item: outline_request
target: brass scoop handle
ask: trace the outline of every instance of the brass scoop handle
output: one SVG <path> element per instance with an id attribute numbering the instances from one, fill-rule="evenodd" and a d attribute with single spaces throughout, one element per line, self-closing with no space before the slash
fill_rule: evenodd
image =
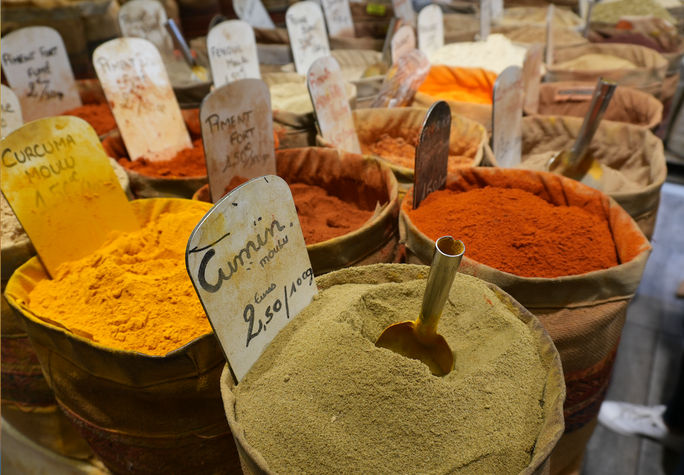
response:
<path id="1" fill-rule="evenodd" d="M 416 322 L 416 332 L 419 338 L 432 336 L 436 335 L 436 329 L 455 277 L 465 251 L 465 246 L 460 240 L 456 240 L 451 236 L 443 236 L 436 240 L 434 253 L 424 295 L 420 314 Z"/>

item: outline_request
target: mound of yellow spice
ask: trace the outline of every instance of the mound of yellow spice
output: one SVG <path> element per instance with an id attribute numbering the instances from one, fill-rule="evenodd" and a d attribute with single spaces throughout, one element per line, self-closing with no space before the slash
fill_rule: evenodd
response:
<path id="1" fill-rule="evenodd" d="M 28 305 L 32 312 L 44 319 L 50 320 L 74 333 L 111 348 L 133 351 L 151 355 L 164 355 L 200 336 L 211 332 L 211 328 L 185 269 L 185 250 L 190 233 L 209 208 L 207 203 L 189 202 L 179 210 L 164 212 L 143 225 L 141 230 L 131 233 L 115 233 L 105 245 L 87 257 L 60 265 L 53 279 L 40 281 L 30 293 Z"/>

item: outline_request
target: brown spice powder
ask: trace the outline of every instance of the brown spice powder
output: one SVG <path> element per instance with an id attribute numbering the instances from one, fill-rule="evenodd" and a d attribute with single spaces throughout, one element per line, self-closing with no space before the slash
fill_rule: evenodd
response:
<path id="1" fill-rule="evenodd" d="M 435 377 L 424 364 L 374 345 L 385 326 L 418 316 L 426 280 L 375 285 L 347 284 L 334 286 L 324 291 L 276 336 L 236 389 L 236 419 L 247 441 L 264 457 L 269 469 L 277 473 L 519 473 L 530 461 L 543 418 L 541 408 L 547 372 L 539 356 L 538 343 L 524 324 L 478 279 L 458 273 L 438 327 L 455 353 L 455 369 L 445 377 Z"/>

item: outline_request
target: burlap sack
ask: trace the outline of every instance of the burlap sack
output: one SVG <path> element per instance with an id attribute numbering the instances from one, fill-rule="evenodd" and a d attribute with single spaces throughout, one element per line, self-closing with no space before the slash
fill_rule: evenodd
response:
<path id="1" fill-rule="evenodd" d="M 543 115 L 584 117 L 588 110 L 594 88 L 596 83 L 568 82 L 560 82 L 558 83 L 542 83 L 540 87 L 538 110 L 525 109 L 525 113 L 529 115 Z M 663 105 L 653 95 L 625 86 L 620 86 L 615 89 L 614 94 L 603 118 L 610 121 L 623 122 L 647 128 L 653 130 L 662 122 Z"/>
<path id="2" fill-rule="evenodd" d="M 606 193 L 623 207 L 637 223 L 645 235 L 650 239 L 654 230 L 661 189 L 667 174 L 666 164 L 662 141 L 646 128 L 616 122 L 602 121 L 589 148 L 589 153 L 598 159 L 600 163 L 617 171 L 625 177 L 638 185 L 638 189 L 631 191 L 623 191 L 611 181 L 604 182 Z M 522 167 L 540 168 L 552 154 L 563 149 L 570 149 L 575 140 L 583 119 L 570 117 L 537 117 L 523 118 Z"/>
<path id="3" fill-rule="evenodd" d="M 492 26 L 492 33 L 501 33 L 515 43 L 527 45 L 535 43 L 546 44 L 546 25 L 533 24 L 521 26 L 515 25 Z M 588 40 L 582 36 L 579 32 L 572 28 L 568 27 L 557 27 L 552 30 L 554 47 L 560 47 L 573 46 L 587 44 Z"/>
<path id="4" fill-rule="evenodd" d="M 225 359 L 213 334 L 207 334 L 164 356 L 152 356 L 130 351 L 114 350 L 53 325 L 31 311 L 29 294 L 38 282 L 48 277 L 38 259 L 33 258 L 17 270 L 7 284 L 5 297 L 25 326 L 43 371 L 61 409 L 77 427 L 92 449 L 113 473 L 235 473 L 238 461 L 219 397 L 219 378 Z M 184 200 L 158 199 L 133 201 L 132 205 L 141 222 L 147 222 L 161 214 L 183 208 L 188 202 Z"/>
<path id="5" fill-rule="evenodd" d="M 629 86 L 654 95 L 659 98 L 661 93 L 662 83 L 668 68 L 668 62 L 663 56 L 651 49 L 636 45 L 614 44 L 588 44 L 554 49 L 554 55 L 553 64 L 547 68 L 546 79 L 550 82 L 575 81 L 596 83 L 599 77 L 616 81 L 621 85 Z M 588 54 L 599 54 L 615 56 L 631 62 L 636 65 L 635 69 L 568 70 L 557 67 L 559 64 Z"/>
<path id="6" fill-rule="evenodd" d="M 520 474 L 548 474 L 550 454 L 563 433 L 563 421 L 562 408 L 565 392 L 559 356 L 548 334 L 538 320 L 533 315 L 510 296 L 494 285 L 488 285 L 527 326 L 539 346 L 540 356 L 548 370 L 546 387 L 544 397 L 540 403 L 544 410 L 544 420 L 528 466 Z M 380 284 L 388 282 L 402 282 L 427 278 L 428 268 L 424 266 L 405 265 L 386 265 L 365 268 L 360 272 L 356 269 L 353 274 L 344 269 L 322 276 L 318 276 L 316 280 L 319 290 L 324 290 L 334 286 L 352 283 L 371 283 Z M 221 378 L 221 392 L 228 422 L 232 429 L 240 457 L 243 472 L 250 475 L 273 474 L 263 457 L 245 438 L 244 429 L 235 416 L 236 399 L 233 391 L 235 386 L 229 369 L 226 365 Z M 378 267 L 383 271 L 378 274 Z"/>
<path id="7" fill-rule="evenodd" d="M 106 41 L 120 36 L 118 21 L 118 15 L 119 3 L 115 0 L 94 0 L 74 2 L 62 2 L 55 0 L 11 0 L 2 2 L 2 36 L 17 29 L 30 26 L 49 26 L 58 31 L 64 42 L 75 77 L 80 78 L 94 77 L 95 75 L 91 60 L 92 53 L 97 46 Z"/>
<path id="8" fill-rule="evenodd" d="M 524 170 L 491 168 L 466 168 L 449 177 L 447 188 L 462 191 L 488 186 L 521 188 L 557 205 L 578 206 L 608 219 L 621 264 L 611 268 L 579 275 L 554 278 L 540 278 L 522 277 L 498 270 L 468 258 L 467 249 L 460 268 L 461 272 L 475 276 L 499 286 L 539 318 L 553 339 L 562 361 L 567 393 L 564 409 L 565 419 L 565 434 L 551 457 L 552 473 L 564 473 L 572 463 L 579 463 L 592 431 L 587 429 L 595 420 L 607 389 L 628 305 L 638 286 L 651 248 L 648 241 L 634 221 L 612 198 L 570 179 L 549 173 Z M 402 204 L 399 224 L 400 238 L 410 252 L 409 262 L 430 263 L 434 243 L 412 223 L 406 212 L 410 204 L 410 192 Z"/>
<path id="9" fill-rule="evenodd" d="M 310 100 L 305 77 L 293 72 L 265 73 L 261 78 L 272 90 L 275 86 L 280 89 L 285 88 L 291 88 L 292 92 L 286 98 L 287 104 L 280 102 L 271 92 L 271 104 L 273 112 L 273 126 L 279 140 L 280 148 L 294 148 L 311 146 L 315 144 L 316 130 L 316 125 L 313 113 L 313 105 Z M 353 109 L 356 99 L 356 87 L 352 84 L 346 83 L 346 92 L 350 102 L 350 105 Z M 296 103 L 296 109 L 283 108 L 294 102 Z"/>
<path id="10" fill-rule="evenodd" d="M 395 108 L 391 109 L 359 109 L 352 111 L 358 137 L 362 151 L 369 145 L 376 141 L 384 134 L 394 137 L 409 139 L 419 135 L 425 118 L 426 110 L 421 108 Z M 468 166 L 477 166 L 483 161 L 487 139 L 487 134 L 481 125 L 464 117 L 452 113 L 449 154 L 472 158 Z M 401 196 L 412 185 L 414 178 L 414 169 L 396 164 L 377 155 L 368 152 L 366 155 L 384 162 L 390 167 L 398 181 Z M 321 136 L 317 136 L 317 141 L 321 146 L 334 147 L 331 143 Z M 452 161 L 449 167 L 449 172 L 457 165 Z"/>
<path id="11" fill-rule="evenodd" d="M 492 109 L 491 105 L 469 103 L 460 101 L 446 100 L 451 110 L 452 114 L 457 114 L 477 122 L 483 126 L 490 136 L 492 132 Z M 417 92 L 414 97 L 412 107 L 429 108 L 435 101 L 440 100 L 429 95 L 419 92 Z"/>
<path id="12" fill-rule="evenodd" d="M 402 256 L 398 248 L 397 220 L 399 205 L 397 181 L 388 166 L 378 161 L 332 149 L 312 147 L 307 148 L 280 150 L 276 152 L 277 174 L 289 183 L 303 183 L 322 187 L 332 194 L 346 201 L 354 203 L 363 209 L 376 211 L 372 218 L 358 229 L 338 237 L 306 246 L 315 276 L 347 267 L 398 261 Z M 195 192 L 193 199 L 209 202 L 210 197 L 208 185 Z"/>
<path id="13" fill-rule="evenodd" d="M 468 41 L 474 41 L 480 30 L 479 17 L 472 14 L 450 13 L 445 13 L 443 16 L 444 38 L 444 44 Z"/>
<path id="14" fill-rule="evenodd" d="M 504 11 L 503 17 L 496 23 L 502 26 L 526 26 L 530 25 L 545 26 L 548 8 L 546 1 L 543 5 L 538 5 L 538 1 L 536 6 L 531 6 L 507 7 Z M 555 7 L 552 22 L 553 26 L 559 28 L 575 28 L 581 26 L 583 23 L 581 18 L 568 8 L 563 8 Z"/>

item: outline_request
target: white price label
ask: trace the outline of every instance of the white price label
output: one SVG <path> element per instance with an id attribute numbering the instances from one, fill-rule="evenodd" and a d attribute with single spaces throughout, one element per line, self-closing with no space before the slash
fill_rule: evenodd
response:
<path id="1" fill-rule="evenodd" d="M 4 85 L 0 85 L 1 89 L 1 109 L 0 120 L 1 124 L 0 131 L 0 136 L 3 138 L 18 128 L 22 126 L 23 122 L 21 107 L 18 98 L 10 88 Z"/>
<path id="2" fill-rule="evenodd" d="M 218 87 L 240 79 L 252 78 L 261 79 L 255 37 L 252 27 L 244 21 L 236 20 L 227 20 L 212 28 L 207 37 L 207 48 L 214 85 Z"/>
<path id="3" fill-rule="evenodd" d="M 413 28 L 408 25 L 402 25 L 395 33 L 391 41 L 391 57 L 393 65 L 404 55 L 411 52 L 416 49 L 416 40 Z"/>
<path id="4" fill-rule="evenodd" d="M 321 0 L 322 5 L 330 37 L 355 37 L 354 26 L 350 9 L 349 0 Z"/>
<path id="5" fill-rule="evenodd" d="M 296 70 L 300 75 L 306 75 L 311 64 L 318 58 L 331 55 L 321 8 L 318 4 L 312 1 L 301 1 L 289 7 L 286 14 L 286 23 Z"/>
<path id="6" fill-rule="evenodd" d="M 233 0 L 233 8 L 238 17 L 252 26 L 256 28 L 270 29 L 274 29 L 275 26 L 263 4 L 260 0 Z"/>
<path id="7" fill-rule="evenodd" d="M 493 109 L 493 149 L 495 157 L 499 165 L 504 168 L 510 168 L 518 166 L 521 162 L 522 142 L 522 125 L 523 91 L 522 75 L 521 68 L 517 66 L 509 66 L 498 76 L 494 86 Z"/>
<path id="8" fill-rule="evenodd" d="M 122 36 L 127 37 L 142 38 L 151 42 L 159 51 L 163 55 L 172 55 L 174 47 L 172 38 L 164 26 L 167 20 L 167 15 L 161 3 L 156 0 L 131 0 L 120 7 L 119 14 L 119 23 Z"/>
<path id="9" fill-rule="evenodd" d="M 419 49 L 425 53 L 429 57 L 436 51 L 444 46 L 444 32 L 443 15 L 440 7 L 434 3 L 423 8 L 418 14 L 417 31 Z"/>

